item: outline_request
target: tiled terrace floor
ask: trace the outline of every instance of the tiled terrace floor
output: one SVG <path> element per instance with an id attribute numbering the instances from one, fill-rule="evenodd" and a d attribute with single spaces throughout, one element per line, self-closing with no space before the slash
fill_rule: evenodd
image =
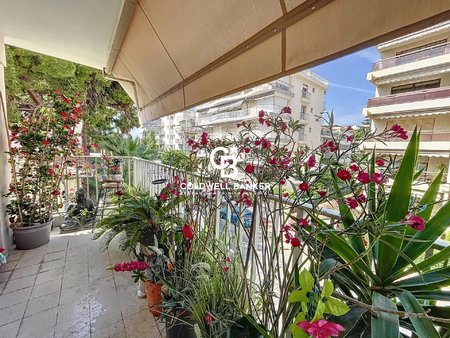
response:
<path id="1" fill-rule="evenodd" d="M 106 268 L 117 262 L 128 260 L 126 256 L 117 249 L 101 250 L 100 242 L 91 240 L 92 234 L 88 231 L 59 235 L 59 228 L 53 231 L 51 241 L 41 248 L 26 251 L 12 250 L 8 258 L 8 263 L 0 268 L 0 338 L 29 337 L 37 338 L 56 337 L 88 337 L 97 338 L 118 337 L 160 337 L 159 331 L 153 318 L 146 308 L 146 300 L 137 298 L 136 287 L 128 273 L 113 273 Z"/>

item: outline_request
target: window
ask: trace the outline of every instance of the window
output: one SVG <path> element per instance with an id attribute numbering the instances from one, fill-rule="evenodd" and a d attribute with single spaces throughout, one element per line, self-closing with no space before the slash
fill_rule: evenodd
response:
<path id="1" fill-rule="evenodd" d="M 415 91 L 440 87 L 440 79 L 437 79 L 433 80 L 409 84 L 398 86 L 392 87 L 391 90 L 391 94 L 398 94 L 402 93 Z"/>
<path id="2" fill-rule="evenodd" d="M 310 110 L 310 113 L 313 114 L 313 108 L 311 106 Z"/>
<path id="3" fill-rule="evenodd" d="M 312 131 L 311 127 L 309 127 L 309 133 L 313 132 Z"/>
<path id="4" fill-rule="evenodd" d="M 307 115 L 306 111 L 307 107 L 303 105 L 301 107 L 300 115 L 300 119 L 306 119 L 306 115 Z"/>
<path id="5" fill-rule="evenodd" d="M 313 86 L 312 91 L 312 93 L 315 93 L 315 88 Z"/>

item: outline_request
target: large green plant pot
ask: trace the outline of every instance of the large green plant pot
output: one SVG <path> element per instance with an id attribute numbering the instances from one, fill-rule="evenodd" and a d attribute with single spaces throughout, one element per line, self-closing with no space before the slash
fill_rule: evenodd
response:
<path id="1" fill-rule="evenodd" d="M 35 224 L 28 226 L 16 227 L 12 228 L 14 235 L 14 240 L 16 245 L 16 249 L 25 250 L 36 248 L 44 245 L 49 242 L 53 219 L 48 222 Z"/>

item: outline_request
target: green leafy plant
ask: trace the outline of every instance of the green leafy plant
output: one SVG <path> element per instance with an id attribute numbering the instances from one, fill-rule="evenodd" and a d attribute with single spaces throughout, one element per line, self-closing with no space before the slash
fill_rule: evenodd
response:
<path id="1" fill-rule="evenodd" d="M 354 305 L 346 323 L 345 318 L 340 322 L 347 328 L 345 334 L 349 336 L 371 335 L 373 337 L 398 337 L 401 328 L 414 332 L 418 337 L 436 337 L 449 335 L 449 309 L 436 301 L 450 301 L 450 293 L 441 289 L 450 285 L 450 269 L 445 263 L 450 256 L 450 247 L 430 254 L 428 251 L 450 225 L 450 202 L 445 203 L 433 213 L 443 172 L 437 175 L 421 199 L 414 197 L 412 187 L 417 176 L 415 169 L 419 148 L 420 133 L 415 131 L 412 135 L 397 174 L 394 179 L 389 193 L 372 182 L 366 186 L 368 197 L 364 215 L 357 214 L 345 204 L 340 204 L 340 211 L 344 226 L 348 229 L 366 228 L 368 242 L 366 248 L 360 241 L 362 236 L 356 237 L 343 231 L 339 236 L 323 234 L 322 238 L 327 249 L 320 265 L 320 273 L 323 278 L 331 278 L 339 291 L 336 296 Z M 375 173 L 375 152 L 369 160 L 369 175 Z M 335 186 L 345 184 L 351 186 L 353 182 L 344 182 L 335 176 Z M 324 222 L 313 216 L 318 225 Z"/>
<path id="2" fill-rule="evenodd" d="M 50 221 L 52 217 L 52 213 L 57 207 L 59 203 L 58 199 L 61 194 L 60 187 L 62 180 L 68 175 L 67 168 L 70 156 L 76 153 L 79 148 L 78 134 L 75 129 L 84 114 L 84 107 L 81 101 L 76 97 L 67 97 L 58 91 L 51 94 L 51 98 L 44 106 L 40 106 L 31 112 L 24 112 L 21 121 L 11 125 L 9 139 L 9 159 L 12 169 L 12 180 L 9 187 L 9 193 L 5 195 L 10 198 L 10 203 L 7 208 L 12 227 L 25 226 L 37 223 L 44 223 Z"/>

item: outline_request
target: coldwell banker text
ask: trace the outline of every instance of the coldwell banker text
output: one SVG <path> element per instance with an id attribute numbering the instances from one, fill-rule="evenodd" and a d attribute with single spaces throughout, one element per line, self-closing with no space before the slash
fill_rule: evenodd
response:
<path id="1" fill-rule="evenodd" d="M 271 190 L 271 183 L 251 183 L 231 182 L 211 183 L 205 182 L 207 183 L 200 183 L 184 182 L 179 185 L 182 190 L 200 190 L 205 191 L 228 190 L 238 190 L 243 189 L 248 191 L 252 191 Z"/>

